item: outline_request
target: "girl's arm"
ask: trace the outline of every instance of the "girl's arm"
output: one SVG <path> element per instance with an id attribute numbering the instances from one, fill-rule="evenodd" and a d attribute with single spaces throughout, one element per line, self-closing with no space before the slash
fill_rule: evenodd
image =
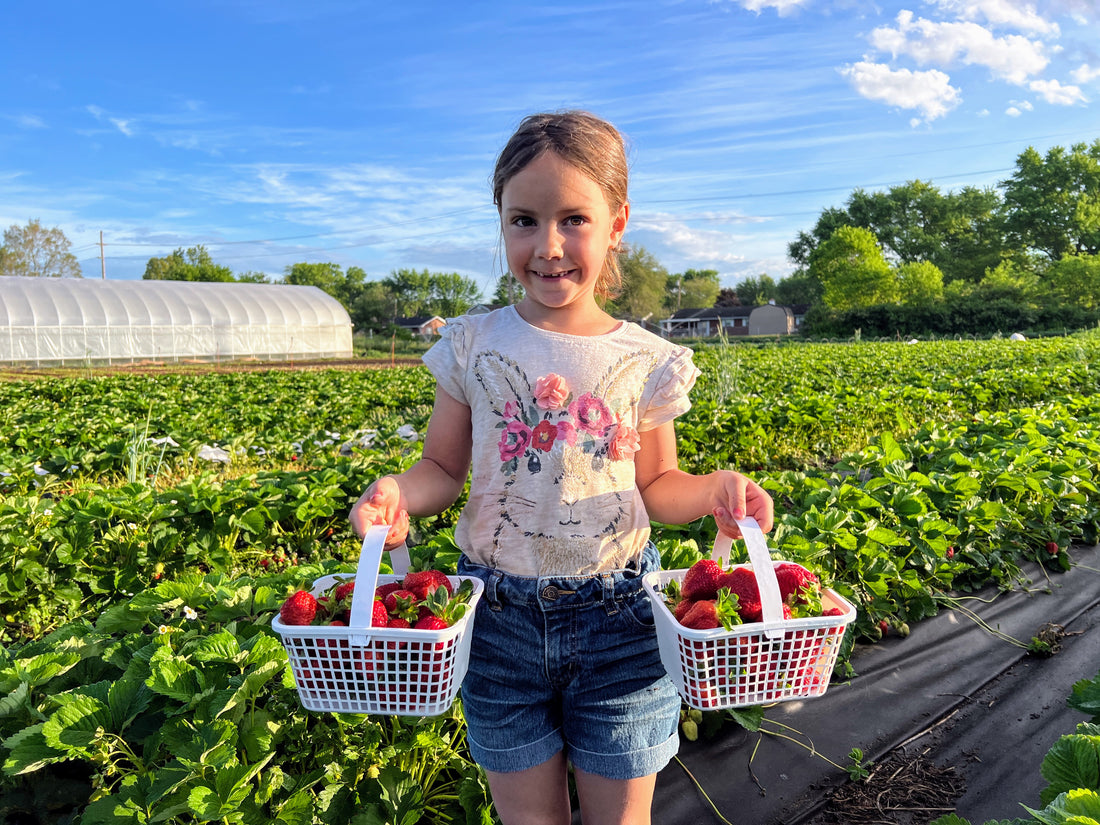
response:
<path id="1" fill-rule="evenodd" d="M 354 529 L 361 537 L 370 525 L 377 523 L 404 525 L 405 529 L 399 537 L 393 533 L 387 538 L 387 547 L 395 546 L 405 539 L 408 515 L 419 516 L 437 514 L 453 504 L 464 488 L 470 463 L 472 444 L 471 415 L 469 407 L 453 398 L 437 385 L 434 405 L 425 436 L 422 458 L 401 474 L 383 477 L 370 484 L 352 508 L 349 519 Z"/>
<path id="2" fill-rule="evenodd" d="M 720 530 L 731 537 L 740 538 L 740 531 L 734 519 L 748 515 L 755 518 L 763 531 L 768 532 L 773 524 L 773 503 L 769 494 L 753 481 L 737 472 L 720 470 L 704 475 L 693 475 L 679 469 L 674 424 L 670 421 L 654 429 L 639 433 L 640 448 L 634 455 L 636 482 L 651 520 L 668 524 L 683 524 L 709 514 L 713 515 Z"/>

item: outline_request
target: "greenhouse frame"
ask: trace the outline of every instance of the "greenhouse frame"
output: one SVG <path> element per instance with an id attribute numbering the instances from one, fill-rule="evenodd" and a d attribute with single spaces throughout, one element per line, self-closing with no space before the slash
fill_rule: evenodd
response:
<path id="1" fill-rule="evenodd" d="M 64 279 L 0 276 L 0 364 L 41 366 L 123 364 L 146 362 L 323 359 L 347 358 L 352 356 L 352 325 L 348 313 L 338 301 L 317 287 L 269 284 Z"/>

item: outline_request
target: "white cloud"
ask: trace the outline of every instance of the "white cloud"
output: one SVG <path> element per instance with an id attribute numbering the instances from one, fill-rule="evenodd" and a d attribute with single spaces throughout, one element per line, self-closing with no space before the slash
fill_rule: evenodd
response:
<path id="1" fill-rule="evenodd" d="M 921 65 L 934 65 L 944 67 L 957 63 L 987 67 L 998 77 L 1019 85 L 1026 83 L 1028 78 L 1041 72 L 1049 63 L 1044 44 L 1019 35 L 995 37 L 990 30 L 971 22 L 936 22 L 923 18 L 914 19 L 912 12 L 904 10 L 896 16 L 897 28 L 885 26 L 874 29 L 870 37 L 872 45 L 881 51 L 887 51 L 895 57 L 908 56 Z"/>
<path id="2" fill-rule="evenodd" d="M 906 69 L 894 70 L 883 64 L 862 61 L 841 69 L 841 74 L 848 78 L 858 93 L 864 97 L 904 109 L 917 109 L 925 122 L 939 118 L 958 105 L 961 100 L 959 90 L 951 85 L 949 76 L 937 70 L 923 71 L 913 71 Z"/>
<path id="3" fill-rule="evenodd" d="M 1042 17 L 1030 3 L 1022 3 L 1018 0 L 934 0 L 936 6 L 943 11 L 954 15 L 961 20 L 974 22 L 983 19 L 992 26 L 1057 36 L 1059 32 L 1058 24 Z"/>
<path id="4" fill-rule="evenodd" d="M 1088 63 L 1084 63 L 1070 73 L 1071 78 L 1077 83 L 1082 84 L 1087 83 L 1100 76 L 1100 67 L 1091 67 Z"/>
<path id="5" fill-rule="evenodd" d="M 121 132 L 128 137 L 133 135 L 132 129 L 130 126 L 130 121 L 128 120 L 117 118 L 109 118 L 110 122 Z"/>
<path id="6" fill-rule="evenodd" d="M 782 17 L 800 9 L 807 3 L 807 0 L 736 0 L 740 5 L 746 9 L 758 13 L 769 8 L 775 8 L 779 16 Z"/>
<path id="7" fill-rule="evenodd" d="M 40 129 L 47 128 L 47 124 L 39 117 L 35 115 L 29 115 L 25 114 L 16 116 L 10 118 L 18 127 L 26 129 Z"/>
<path id="8" fill-rule="evenodd" d="M 101 119 L 104 115 L 104 111 L 101 107 L 94 105 L 87 105 L 85 108 L 91 115 L 97 119 Z"/>
<path id="9" fill-rule="evenodd" d="M 1006 115 L 1013 117 L 1019 117 L 1022 113 L 1018 107 L 1014 106 L 1010 106 L 1005 112 Z"/>
<path id="10" fill-rule="evenodd" d="M 1039 94 L 1049 103 L 1056 105 L 1072 105 L 1079 102 L 1085 102 L 1086 98 L 1079 87 L 1072 85 L 1063 86 L 1058 80 L 1036 80 L 1029 83 L 1029 88 Z"/>

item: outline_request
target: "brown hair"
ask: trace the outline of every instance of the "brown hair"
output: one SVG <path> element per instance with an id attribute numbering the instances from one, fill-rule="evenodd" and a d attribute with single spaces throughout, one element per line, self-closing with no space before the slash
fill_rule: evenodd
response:
<path id="1" fill-rule="evenodd" d="M 500 211 L 503 188 L 511 178 L 544 153 L 550 151 L 582 172 L 599 186 L 614 216 L 627 201 L 628 171 L 624 139 L 619 131 L 608 122 L 587 112 L 576 110 L 528 115 L 520 124 L 499 155 L 492 176 L 493 202 Z M 621 246 L 609 250 L 595 289 L 597 295 L 604 298 L 613 297 L 621 290 L 622 278 L 619 260 Z"/>

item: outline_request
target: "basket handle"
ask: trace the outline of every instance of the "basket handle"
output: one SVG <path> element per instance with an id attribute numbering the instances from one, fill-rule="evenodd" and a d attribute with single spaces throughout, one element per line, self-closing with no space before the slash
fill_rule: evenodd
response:
<path id="1" fill-rule="evenodd" d="M 762 610 L 762 618 L 765 634 L 772 639 L 782 637 L 784 633 L 783 623 L 782 600 L 773 565 L 764 535 L 756 520 L 750 516 L 737 521 L 747 548 L 760 593 Z M 719 531 L 715 538 L 712 555 L 724 567 L 728 564 L 732 548 L 733 539 Z"/>
<path id="2" fill-rule="evenodd" d="M 373 603 L 385 541 L 390 529 L 390 525 L 373 525 L 365 532 L 355 578 L 356 586 L 353 591 L 349 627 L 355 629 L 370 629 L 372 625 Z M 351 640 L 362 644 L 366 643 L 366 637 L 351 636 Z"/>

